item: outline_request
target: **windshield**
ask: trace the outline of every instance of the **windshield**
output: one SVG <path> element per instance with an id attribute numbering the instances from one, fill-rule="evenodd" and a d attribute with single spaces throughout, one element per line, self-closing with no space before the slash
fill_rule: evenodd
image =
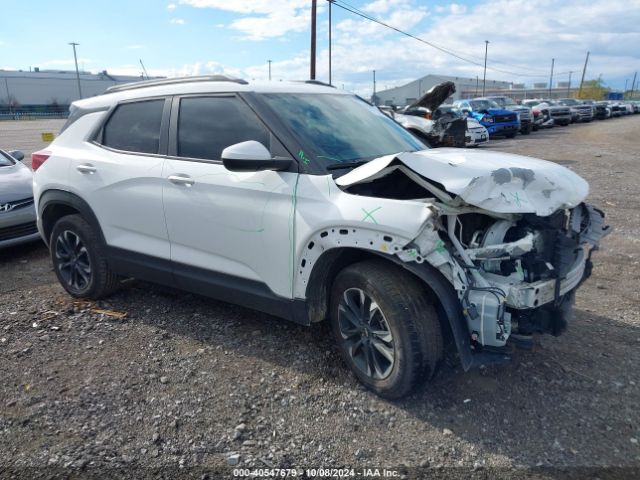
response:
<path id="1" fill-rule="evenodd" d="M 563 99 L 559 102 L 567 106 L 569 106 L 580 105 L 581 103 L 574 99 Z"/>
<path id="2" fill-rule="evenodd" d="M 16 163 L 7 156 L 0 149 L 0 167 L 12 166 Z"/>
<path id="3" fill-rule="evenodd" d="M 490 109 L 500 108 L 500 107 L 496 102 L 489 100 L 473 100 L 469 102 L 473 110 L 476 111 Z"/>
<path id="4" fill-rule="evenodd" d="M 494 102 L 501 107 L 503 107 L 504 108 L 507 104 L 512 103 L 511 100 L 504 97 L 493 97 L 489 99 L 489 100 Z"/>
<path id="5" fill-rule="evenodd" d="M 306 164 L 308 160 L 321 162 L 326 166 L 340 162 L 349 162 L 367 160 L 394 153 L 423 150 L 428 148 L 406 130 L 378 109 L 355 96 L 338 94 L 261 94 L 280 119 L 299 139 L 308 151 L 301 151 L 298 155 Z"/>

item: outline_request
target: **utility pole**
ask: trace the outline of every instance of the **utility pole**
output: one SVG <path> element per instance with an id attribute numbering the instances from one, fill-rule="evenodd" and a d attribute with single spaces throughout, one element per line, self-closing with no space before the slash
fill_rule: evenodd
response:
<path id="1" fill-rule="evenodd" d="M 487 59 L 488 47 L 489 41 L 485 39 L 485 54 L 484 65 L 483 84 L 483 88 L 482 92 L 483 98 L 485 95 L 486 73 Z"/>
<path id="2" fill-rule="evenodd" d="M 587 53 L 581 79 L 578 95 L 578 98 L 581 98 L 581 95 L 585 76 L 588 62 L 590 53 L 591 52 L 587 52 Z"/>
<path id="3" fill-rule="evenodd" d="M 272 76 L 271 69 L 272 60 L 268 60 L 268 78 L 270 82 L 272 80 Z"/>
<path id="4" fill-rule="evenodd" d="M 76 74 L 79 97 L 81 99 L 83 98 L 82 94 L 81 85 L 78 66 L 77 56 L 76 52 L 76 48 L 79 44 L 75 42 L 71 42 L 69 43 L 73 48 L 74 58 L 75 64 Z"/>
<path id="5" fill-rule="evenodd" d="M 317 0 L 312 0 L 311 17 L 311 46 L 310 73 L 310 80 L 316 80 L 316 28 L 317 6 Z"/>
<path id="6" fill-rule="evenodd" d="M 329 84 L 332 85 L 332 3 L 336 0 L 328 0 L 329 4 L 328 12 L 329 22 L 329 54 L 328 58 L 329 66 Z"/>
<path id="7" fill-rule="evenodd" d="M 572 73 L 574 72 L 570 71 L 569 72 L 569 78 L 567 92 L 567 97 L 570 97 L 571 81 Z"/>
<path id="8" fill-rule="evenodd" d="M 372 100 L 374 105 L 377 105 L 376 90 L 376 72 L 377 71 L 373 70 L 373 93 Z"/>
<path id="9" fill-rule="evenodd" d="M 554 64 L 555 60 L 556 59 L 552 58 L 551 67 L 550 79 L 549 86 L 549 98 L 553 97 L 552 96 L 552 88 L 553 76 Z"/>
<path id="10" fill-rule="evenodd" d="M 147 78 L 148 81 L 149 77 L 148 72 L 147 72 L 145 67 L 141 59 L 139 59 L 139 61 L 143 70 L 144 74 Z"/>
<path id="11" fill-rule="evenodd" d="M 475 95 L 477 98 L 478 94 L 479 82 L 479 78 L 477 74 L 476 76 L 476 86 Z"/>
<path id="12" fill-rule="evenodd" d="M 628 83 L 628 79 L 625 79 L 625 86 L 623 92 L 623 99 L 626 98 L 627 87 Z"/>

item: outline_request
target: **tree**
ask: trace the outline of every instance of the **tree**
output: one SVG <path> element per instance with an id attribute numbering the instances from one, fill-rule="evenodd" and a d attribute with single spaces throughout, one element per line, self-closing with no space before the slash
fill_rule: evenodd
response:
<path id="1" fill-rule="evenodd" d="M 583 84 L 581 93 L 576 98 L 583 99 L 604 100 L 611 89 L 607 88 L 599 77 L 598 79 L 585 81 Z"/>

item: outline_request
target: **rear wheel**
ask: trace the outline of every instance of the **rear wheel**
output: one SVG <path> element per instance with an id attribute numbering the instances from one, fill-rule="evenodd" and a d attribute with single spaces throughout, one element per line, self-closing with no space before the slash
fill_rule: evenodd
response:
<path id="1" fill-rule="evenodd" d="M 118 287 L 119 281 L 117 276 L 108 266 L 104 249 L 96 232 L 80 215 L 71 215 L 60 218 L 53 227 L 50 239 L 50 251 L 55 273 L 60 283 L 71 296 L 78 297 L 96 299 L 104 297 L 110 294 Z"/>
<path id="2" fill-rule="evenodd" d="M 344 359 L 360 382 L 379 395 L 388 398 L 399 398 L 408 394 L 423 380 L 432 376 L 442 355 L 442 335 L 436 311 L 430 303 L 424 285 L 412 275 L 396 266 L 380 260 L 359 263 L 349 266 L 338 275 L 332 287 L 331 302 L 331 320 L 333 332 Z"/>

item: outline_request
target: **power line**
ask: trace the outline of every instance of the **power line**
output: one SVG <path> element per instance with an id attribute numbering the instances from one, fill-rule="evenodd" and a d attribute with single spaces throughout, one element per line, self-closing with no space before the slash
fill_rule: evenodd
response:
<path id="1" fill-rule="evenodd" d="M 333 0 L 333 4 L 343 9 L 368 20 L 390 29 L 396 32 L 425 44 L 444 53 L 463 61 L 477 66 L 484 67 L 483 63 L 477 62 L 471 59 L 466 58 L 455 52 L 419 37 L 382 21 L 362 11 L 342 0 Z M 528 77 L 537 77 L 546 78 L 547 74 L 520 73 L 499 69 L 494 67 L 486 66 L 487 69 L 506 74 L 515 76 Z M 568 73 L 569 71 L 557 73 L 560 75 Z M 494 62 L 497 63 L 505 63 L 503 62 Z"/>

